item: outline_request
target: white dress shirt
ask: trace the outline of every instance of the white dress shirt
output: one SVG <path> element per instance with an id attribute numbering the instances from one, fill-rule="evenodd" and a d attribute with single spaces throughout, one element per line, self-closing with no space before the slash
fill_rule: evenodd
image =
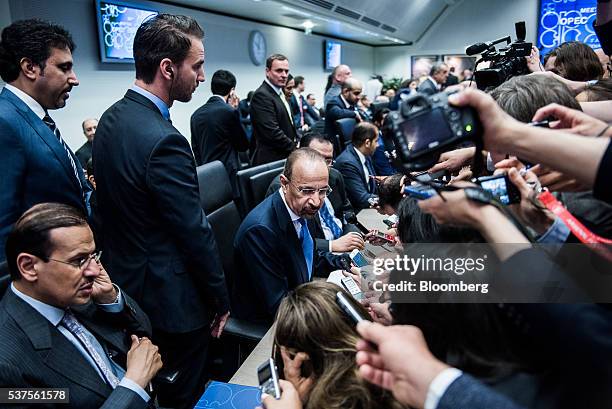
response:
<path id="1" fill-rule="evenodd" d="M 281 187 L 279 190 L 279 194 L 280 194 L 288 212 L 297 234 L 298 238 L 301 238 L 300 234 L 302 227 L 301 223 L 300 222 L 301 217 L 294 212 L 292 210 L 288 205 L 283 191 Z"/>
<path id="2" fill-rule="evenodd" d="M 353 148 L 356 152 L 361 162 L 365 177 L 366 183 L 369 187 L 369 179 L 370 175 L 366 165 L 366 158 L 364 154 L 360 152 L 357 148 L 353 146 Z"/>

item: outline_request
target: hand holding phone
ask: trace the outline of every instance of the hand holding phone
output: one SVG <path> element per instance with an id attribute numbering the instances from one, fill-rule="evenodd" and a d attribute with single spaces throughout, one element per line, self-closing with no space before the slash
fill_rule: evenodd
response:
<path id="1" fill-rule="evenodd" d="M 276 399 L 280 399 L 281 395 L 281 391 L 279 383 L 279 379 L 276 365 L 273 358 L 269 358 L 269 359 L 260 365 L 257 370 L 259 384 L 262 392 L 272 396 Z"/>

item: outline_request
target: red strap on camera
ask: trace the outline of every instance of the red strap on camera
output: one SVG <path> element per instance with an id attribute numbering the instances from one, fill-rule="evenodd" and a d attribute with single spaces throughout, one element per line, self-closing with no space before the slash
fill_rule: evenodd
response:
<path id="1" fill-rule="evenodd" d="M 550 191 L 544 191 L 539 194 L 538 198 L 543 205 L 561 219 L 564 223 L 571 231 L 582 243 L 591 244 L 612 244 L 612 240 L 604 238 L 593 233 L 579 221 L 564 207 L 562 203 L 558 201 Z"/>

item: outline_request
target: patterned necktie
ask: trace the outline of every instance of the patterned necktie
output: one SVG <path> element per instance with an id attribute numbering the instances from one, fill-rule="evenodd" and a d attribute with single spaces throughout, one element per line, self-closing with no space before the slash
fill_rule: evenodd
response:
<path id="1" fill-rule="evenodd" d="M 281 90 L 279 94 L 279 96 L 284 105 L 286 109 L 291 123 L 293 123 L 292 118 L 292 114 L 291 109 L 284 94 L 282 90 Z"/>
<path id="2" fill-rule="evenodd" d="M 312 276 L 312 269 L 314 253 L 314 243 L 309 231 L 306 220 L 300 217 L 299 222 L 301 226 L 300 235 L 301 244 L 302 244 L 303 253 L 307 266 L 309 280 Z"/>
<path id="3" fill-rule="evenodd" d="M 61 136 L 60 132 L 52 118 L 48 114 L 41 120 L 47 125 L 57 138 L 61 144 L 70 162 L 76 179 L 83 193 L 83 187 L 82 187 L 78 172 L 76 163 L 68 147 Z"/>
<path id="4" fill-rule="evenodd" d="M 319 211 L 319 214 L 322 221 L 331 231 L 335 239 L 339 238 L 342 234 L 342 230 L 335 221 L 334 218 L 330 212 L 328 206 L 329 199 L 325 197 L 325 201 Z"/>
<path id="5" fill-rule="evenodd" d="M 75 317 L 70 311 L 66 311 L 62 319 L 61 324 L 71 332 L 79 341 L 93 360 L 109 385 L 114 389 L 119 384 L 119 380 L 112 370 L 110 362 L 104 358 L 107 358 L 102 348 L 98 341 L 77 321 Z"/>
<path id="6" fill-rule="evenodd" d="M 370 158 L 368 157 L 367 156 L 365 163 L 370 176 L 374 176 L 376 175 Z M 375 193 L 376 191 L 376 182 L 374 178 L 370 177 L 368 181 L 368 187 L 369 193 Z"/>
<path id="7" fill-rule="evenodd" d="M 304 113 L 304 109 L 303 105 L 304 101 L 303 96 L 299 95 L 298 103 L 299 107 L 300 115 L 300 123 L 301 127 L 303 127 L 305 123 Z"/>

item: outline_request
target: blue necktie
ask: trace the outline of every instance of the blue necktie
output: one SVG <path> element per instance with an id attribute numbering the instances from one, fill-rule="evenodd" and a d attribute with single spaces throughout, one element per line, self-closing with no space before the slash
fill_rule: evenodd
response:
<path id="1" fill-rule="evenodd" d="M 306 220 L 300 217 L 299 222 L 301 226 L 300 235 L 300 239 L 302 246 L 303 253 L 306 263 L 308 271 L 308 278 L 310 279 L 312 276 L 312 269 L 314 253 L 314 243 L 309 231 Z"/>
<path id="2" fill-rule="evenodd" d="M 320 217 L 322 221 L 331 231 L 335 239 L 339 238 L 342 234 L 342 231 L 339 226 L 335 223 L 334 218 L 327 207 L 327 203 L 328 199 L 326 198 L 319 212 Z"/>
<path id="3" fill-rule="evenodd" d="M 370 176 L 374 176 L 376 175 L 370 158 L 368 157 L 365 162 L 367 170 L 368 170 Z M 369 193 L 375 193 L 376 191 L 376 182 L 374 178 L 369 178 L 368 183 L 368 187 Z"/>

